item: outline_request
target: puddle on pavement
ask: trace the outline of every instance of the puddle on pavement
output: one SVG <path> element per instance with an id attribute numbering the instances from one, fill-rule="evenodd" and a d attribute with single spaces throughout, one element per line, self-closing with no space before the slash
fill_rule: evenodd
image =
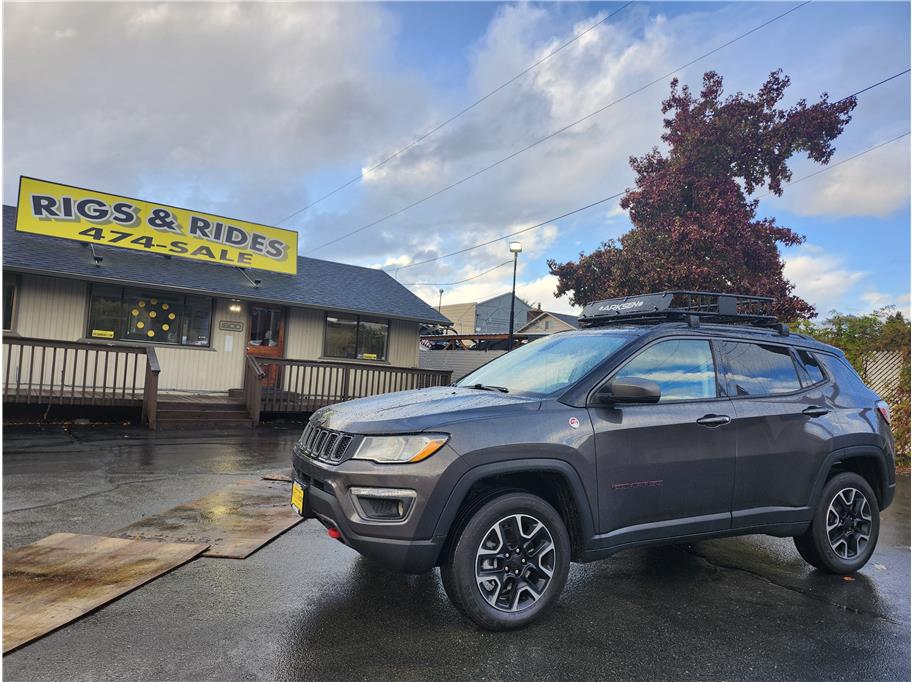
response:
<path id="1" fill-rule="evenodd" d="M 280 534 L 303 520 L 290 509 L 290 487 L 286 481 L 256 480 L 236 483 L 197 500 L 177 506 L 160 514 L 146 517 L 124 528 L 108 533 L 113 537 L 170 542 L 204 543 L 210 546 L 202 556 L 243 559 Z"/>

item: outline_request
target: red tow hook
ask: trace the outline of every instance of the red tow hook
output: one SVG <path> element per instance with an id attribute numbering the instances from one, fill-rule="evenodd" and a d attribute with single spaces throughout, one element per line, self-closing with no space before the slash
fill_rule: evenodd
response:
<path id="1" fill-rule="evenodd" d="M 338 540 L 342 540 L 342 534 L 337 528 L 333 527 L 329 527 L 327 530 L 328 537 Z"/>

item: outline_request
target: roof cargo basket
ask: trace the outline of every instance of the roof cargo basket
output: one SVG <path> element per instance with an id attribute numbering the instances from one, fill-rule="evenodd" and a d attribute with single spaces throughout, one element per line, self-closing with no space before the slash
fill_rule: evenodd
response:
<path id="1" fill-rule="evenodd" d="M 745 324 L 775 328 L 783 335 L 788 335 L 788 326 L 778 323 L 772 312 L 774 300 L 769 297 L 694 291 L 666 291 L 597 301 L 586 305 L 579 319 L 581 327 L 596 327 L 614 324 L 652 324 L 673 321 L 685 321 L 691 326 L 698 326 L 701 320 L 714 323 Z"/>

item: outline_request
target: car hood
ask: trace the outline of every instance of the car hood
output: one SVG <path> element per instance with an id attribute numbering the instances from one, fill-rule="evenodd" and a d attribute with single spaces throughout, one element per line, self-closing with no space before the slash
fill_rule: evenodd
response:
<path id="1" fill-rule="evenodd" d="M 501 412 L 513 412 L 517 410 L 537 410 L 540 404 L 538 399 L 489 391 L 449 386 L 405 391 L 347 401 L 322 408 L 313 415 L 311 421 L 325 428 L 359 434 L 418 432 L 441 427 L 449 423 L 483 417 L 489 418 Z"/>

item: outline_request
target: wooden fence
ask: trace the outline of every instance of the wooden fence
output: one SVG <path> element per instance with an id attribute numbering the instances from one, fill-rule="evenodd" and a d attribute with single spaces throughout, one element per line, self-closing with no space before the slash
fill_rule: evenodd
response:
<path id="1" fill-rule="evenodd" d="M 156 423 L 159 365 L 154 348 L 113 344 L 58 341 L 17 337 L 3 337 L 4 372 L 3 403 L 49 405 L 142 406 L 142 421 L 154 428 Z"/>
<path id="2" fill-rule="evenodd" d="M 862 370 L 860 374 L 869 387 L 883 397 L 890 396 L 897 388 L 901 378 L 902 369 L 905 358 L 903 353 L 899 351 L 873 351 L 862 356 Z"/>

